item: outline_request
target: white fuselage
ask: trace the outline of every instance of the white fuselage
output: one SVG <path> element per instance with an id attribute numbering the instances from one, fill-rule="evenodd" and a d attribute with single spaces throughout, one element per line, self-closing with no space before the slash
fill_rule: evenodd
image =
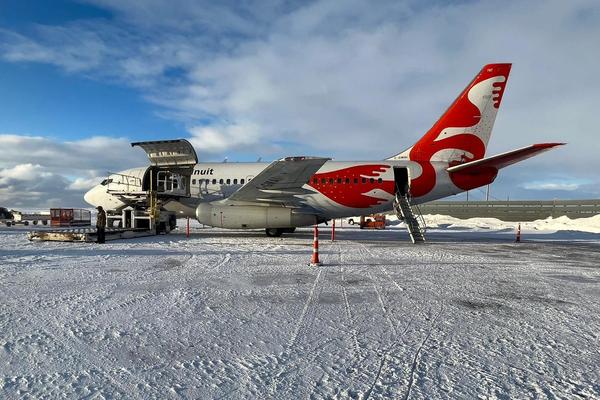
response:
<path id="1" fill-rule="evenodd" d="M 308 193 L 300 196 L 304 203 L 316 210 L 327 219 L 370 214 L 392 210 L 395 194 L 394 167 L 406 167 L 410 178 L 421 175 L 421 168 L 419 164 L 409 160 L 386 160 L 380 161 L 347 162 L 327 161 L 303 187 Z M 198 163 L 193 169 L 190 181 L 190 196 L 166 202 L 163 207 L 170 211 L 176 211 L 180 217 L 195 217 L 196 208 L 202 203 L 215 203 L 227 198 L 264 170 L 270 163 Z M 413 199 L 413 203 L 421 203 L 461 192 L 450 180 L 445 170 L 447 163 L 432 163 L 438 173 L 435 187 L 426 195 Z M 108 210 L 121 208 L 126 205 L 108 192 L 106 186 L 98 185 L 86 194 L 85 200 L 95 206 L 101 205 Z M 122 173 L 142 177 L 147 168 L 136 168 Z"/>

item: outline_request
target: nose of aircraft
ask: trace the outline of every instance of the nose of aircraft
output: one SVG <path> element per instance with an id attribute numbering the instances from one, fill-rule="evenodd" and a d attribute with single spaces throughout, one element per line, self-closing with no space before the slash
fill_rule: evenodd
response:
<path id="1" fill-rule="evenodd" d="M 98 198 L 98 193 L 100 186 L 101 185 L 97 185 L 84 194 L 84 201 L 89 204 L 93 206 L 97 206 Z"/>

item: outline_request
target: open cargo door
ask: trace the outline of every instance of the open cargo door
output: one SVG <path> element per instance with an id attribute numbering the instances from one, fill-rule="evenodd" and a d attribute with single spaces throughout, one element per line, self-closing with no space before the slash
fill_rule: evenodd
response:
<path id="1" fill-rule="evenodd" d="M 197 155 L 191 143 L 184 139 L 171 140 L 151 141 L 130 143 L 132 147 L 141 147 L 146 153 L 151 165 L 144 178 L 143 190 L 149 190 L 156 191 L 158 196 L 190 197 L 190 184 L 194 166 L 198 163 Z"/>
<path id="2" fill-rule="evenodd" d="M 191 143 L 184 139 L 178 139 L 174 140 L 151 141 L 130 143 L 132 147 L 139 146 L 146 152 L 152 166 L 169 169 L 176 168 L 191 168 L 198 163 L 196 152 Z"/>

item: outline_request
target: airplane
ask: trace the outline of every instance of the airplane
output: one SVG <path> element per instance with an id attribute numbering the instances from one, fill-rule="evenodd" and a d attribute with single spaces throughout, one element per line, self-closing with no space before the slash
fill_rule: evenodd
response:
<path id="1" fill-rule="evenodd" d="M 547 151 L 565 143 L 540 143 L 484 158 L 512 65 L 508 63 L 486 64 L 423 137 L 406 150 L 382 160 L 370 161 L 333 161 L 329 158 L 301 156 L 284 158 L 268 163 L 198 163 L 194 147 L 184 139 L 131 143 L 145 149 L 152 166 L 131 169 L 112 175 L 86 193 L 84 198 L 87 203 L 114 211 L 141 204 L 134 193 L 147 193 L 150 188 L 161 194 L 160 209 L 174 212 L 180 217 L 191 217 L 208 226 L 235 229 L 265 229 L 267 236 L 279 236 L 300 227 L 318 224 L 333 219 L 391 211 L 401 195 L 409 198 L 411 204 L 418 204 L 442 198 L 487 185 L 494 181 L 500 169 Z"/>

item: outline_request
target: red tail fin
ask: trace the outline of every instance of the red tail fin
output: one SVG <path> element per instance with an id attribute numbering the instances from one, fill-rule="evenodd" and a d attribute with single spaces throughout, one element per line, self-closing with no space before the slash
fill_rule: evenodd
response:
<path id="1" fill-rule="evenodd" d="M 411 193 L 416 197 L 422 196 L 430 192 L 434 188 L 436 181 L 436 173 L 432 161 L 447 163 L 451 166 L 483 158 L 489 140 L 511 67 L 511 64 L 490 64 L 483 67 L 473 80 L 462 92 L 435 124 L 414 146 L 390 159 L 409 159 L 416 162 L 421 166 L 422 170 L 420 175 L 413 177 Z"/>
<path id="2" fill-rule="evenodd" d="M 410 149 L 392 158 L 409 158 L 415 161 L 435 161 L 462 162 L 475 160 L 483 157 L 489 140 L 511 67 L 511 64 L 490 64 L 483 67 L 473 80 L 461 93 L 429 131 Z"/>

